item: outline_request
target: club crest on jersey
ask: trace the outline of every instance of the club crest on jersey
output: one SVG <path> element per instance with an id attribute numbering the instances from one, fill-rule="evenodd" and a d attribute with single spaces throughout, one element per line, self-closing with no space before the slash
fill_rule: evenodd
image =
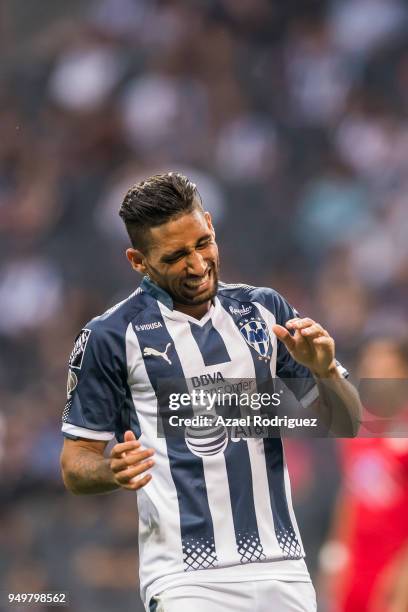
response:
<path id="1" fill-rule="evenodd" d="M 250 320 L 246 319 L 239 323 L 239 330 L 246 341 L 252 348 L 256 350 L 260 357 L 266 360 L 271 358 L 271 350 L 270 352 L 271 345 L 269 333 L 265 322 L 258 318 L 251 318 Z"/>

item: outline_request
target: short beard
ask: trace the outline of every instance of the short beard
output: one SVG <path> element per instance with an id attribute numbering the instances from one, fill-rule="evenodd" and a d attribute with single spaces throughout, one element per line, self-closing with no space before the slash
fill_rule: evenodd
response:
<path id="1" fill-rule="evenodd" d="M 171 291 L 169 287 L 162 287 L 170 296 L 174 303 L 181 304 L 185 306 L 190 306 L 201 305 L 210 300 L 212 301 L 216 295 L 218 291 L 219 277 L 219 258 L 217 258 L 216 265 L 211 269 L 213 270 L 214 286 L 213 290 L 209 296 L 201 298 L 198 298 L 198 301 L 190 300 L 181 296 L 175 296 Z M 146 271 L 149 278 L 159 286 L 162 286 L 154 280 L 154 276 L 160 277 L 160 275 L 156 269 L 152 266 L 150 264 Z M 149 267 L 154 274 L 149 274 Z"/>
<path id="2" fill-rule="evenodd" d="M 218 291 L 218 277 L 214 281 L 214 286 L 213 290 L 209 296 L 197 298 L 197 300 L 184 298 L 183 296 L 175 296 L 170 294 L 174 302 L 180 304 L 187 306 L 196 306 L 204 304 L 210 300 L 212 301 L 216 295 Z"/>

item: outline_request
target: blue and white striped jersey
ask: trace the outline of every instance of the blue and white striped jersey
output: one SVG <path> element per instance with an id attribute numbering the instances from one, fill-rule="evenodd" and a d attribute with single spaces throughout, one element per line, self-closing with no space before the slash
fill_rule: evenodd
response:
<path id="1" fill-rule="evenodd" d="M 70 358 L 68 382 L 68 400 L 63 415 L 62 430 L 65 436 L 108 441 L 115 437 L 122 442 L 125 430 L 132 429 L 145 447 L 156 449 L 152 480 L 137 493 L 139 516 L 140 580 L 142 596 L 147 603 L 153 594 L 171 585 L 185 584 L 194 579 L 223 581 L 228 576 L 241 581 L 264 577 L 291 580 L 310 580 L 303 559 L 304 553 L 292 506 L 289 480 L 280 438 L 235 439 L 219 446 L 219 452 L 201 456 L 194 452 L 183 437 L 157 437 L 157 420 L 168 407 L 169 399 L 159 386 L 160 378 L 199 379 L 204 375 L 262 380 L 269 377 L 299 378 L 296 393 L 301 404 L 308 405 L 318 394 L 311 372 L 293 360 L 282 343 L 278 341 L 271 328 L 275 322 L 282 325 L 297 314 L 284 298 L 271 289 L 221 283 L 211 308 L 200 321 L 172 308 L 172 300 L 168 294 L 145 278 L 138 289 L 127 299 L 91 321 L 78 335 Z M 259 341 L 251 341 L 251 328 Z"/>

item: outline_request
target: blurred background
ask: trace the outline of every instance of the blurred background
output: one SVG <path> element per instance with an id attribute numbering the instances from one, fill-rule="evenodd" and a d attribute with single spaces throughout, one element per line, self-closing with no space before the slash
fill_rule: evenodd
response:
<path id="1" fill-rule="evenodd" d="M 320 321 L 335 336 L 339 358 L 354 374 L 360 349 L 379 331 L 395 336 L 407 328 L 408 258 L 408 3 L 401 0 L 86 0 L 26 2 L 22 0 L 2 0 L 0 7 L 0 466 L 3 477 L 0 492 L 0 591 L 69 591 L 72 611 L 140 610 L 137 575 L 137 515 L 135 498 L 124 492 L 94 498 L 74 497 L 64 491 L 59 473 L 60 421 L 65 399 L 67 361 L 75 337 L 85 322 L 129 294 L 139 282 L 123 256 L 128 241 L 117 212 L 126 189 L 146 174 L 179 169 L 195 181 L 216 225 L 224 281 L 272 286 L 284 295 L 298 310 Z M 322 553 L 341 476 L 338 442 L 289 440 L 287 449 L 296 505 L 311 574 L 316 580 L 321 573 Z M 319 611 L 332 612 L 334 603 L 318 585 Z"/>

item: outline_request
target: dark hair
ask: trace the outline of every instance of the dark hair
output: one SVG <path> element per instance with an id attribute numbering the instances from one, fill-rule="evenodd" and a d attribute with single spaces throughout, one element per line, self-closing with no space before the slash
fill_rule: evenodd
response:
<path id="1" fill-rule="evenodd" d="M 202 209 L 201 197 L 194 183 L 180 173 L 170 172 L 152 176 L 132 186 L 127 192 L 122 203 L 119 213 L 124 222 L 133 247 L 142 250 L 148 248 L 147 230 L 152 227 L 157 227 L 170 220 L 188 213 L 197 207 Z"/>

